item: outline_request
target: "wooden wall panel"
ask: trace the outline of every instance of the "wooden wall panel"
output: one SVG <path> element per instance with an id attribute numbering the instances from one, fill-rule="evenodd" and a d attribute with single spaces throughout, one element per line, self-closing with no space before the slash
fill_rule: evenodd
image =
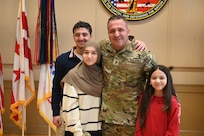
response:
<path id="1" fill-rule="evenodd" d="M 175 86 L 179 96 L 181 103 L 181 119 L 180 136 L 203 136 L 204 134 L 204 93 L 204 85 L 177 85 Z"/>

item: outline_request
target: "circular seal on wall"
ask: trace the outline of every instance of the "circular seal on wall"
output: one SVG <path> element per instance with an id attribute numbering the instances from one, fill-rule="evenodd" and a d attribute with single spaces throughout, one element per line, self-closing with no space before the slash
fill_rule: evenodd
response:
<path id="1" fill-rule="evenodd" d="M 101 1 L 103 4 L 112 14 L 117 15 L 121 15 L 127 19 L 128 20 L 135 20 L 137 21 L 146 19 L 152 16 L 161 10 L 167 2 L 169 0 L 101 0 Z"/>

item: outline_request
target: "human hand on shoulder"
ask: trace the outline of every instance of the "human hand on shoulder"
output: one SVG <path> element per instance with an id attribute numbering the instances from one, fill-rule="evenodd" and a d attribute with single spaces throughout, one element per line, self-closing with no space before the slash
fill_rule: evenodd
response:
<path id="1" fill-rule="evenodd" d="M 139 40 L 135 40 L 135 44 L 134 49 L 138 51 L 147 51 L 147 47 L 145 43 L 144 42 Z"/>

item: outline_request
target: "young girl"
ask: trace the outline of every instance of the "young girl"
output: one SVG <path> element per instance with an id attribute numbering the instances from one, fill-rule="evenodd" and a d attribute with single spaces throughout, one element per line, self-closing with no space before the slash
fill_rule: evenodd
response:
<path id="1" fill-rule="evenodd" d="M 148 78 L 145 90 L 141 96 L 139 103 L 139 107 L 138 114 L 136 122 L 136 130 L 134 136 L 177 136 L 179 135 L 180 117 L 180 108 L 179 104 L 173 84 L 172 78 L 170 72 L 168 68 L 162 65 L 157 65 L 150 71 L 150 75 Z"/>
<path id="2" fill-rule="evenodd" d="M 102 136 L 101 129 L 101 122 L 98 118 L 101 104 L 101 95 L 103 84 L 103 79 L 102 70 L 100 66 L 100 59 L 101 57 L 99 45 L 94 42 L 90 41 L 84 44 L 82 58 L 83 56 L 83 61 L 81 62 L 75 67 L 69 71 L 67 75 L 63 78 L 62 82 L 64 82 L 63 97 L 62 110 L 63 108 L 63 116 L 65 123 L 65 129 L 66 131 L 65 136 L 89 136 L 87 135 L 96 136 Z"/>

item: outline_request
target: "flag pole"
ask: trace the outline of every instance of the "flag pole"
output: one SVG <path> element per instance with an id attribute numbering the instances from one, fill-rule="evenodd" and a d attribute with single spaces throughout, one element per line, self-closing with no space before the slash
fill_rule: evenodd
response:
<path id="1" fill-rule="evenodd" d="M 48 125 L 48 133 L 49 135 L 47 136 L 51 136 L 51 128 L 49 124 Z"/>
<path id="2" fill-rule="evenodd" d="M 4 87 L 3 72 L 2 63 L 1 52 L 1 48 L 0 51 L 0 136 L 3 135 L 3 128 L 2 115 L 5 111 L 5 110 L 4 101 L 5 103 L 4 98 Z"/>
<path id="3" fill-rule="evenodd" d="M 24 136 L 24 130 L 25 126 L 24 125 L 24 121 L 26 113 L 24 112 L 26 112 L 24 106 L 22 106 L 23 115 L 22 116 L 22 136 Z"/>

